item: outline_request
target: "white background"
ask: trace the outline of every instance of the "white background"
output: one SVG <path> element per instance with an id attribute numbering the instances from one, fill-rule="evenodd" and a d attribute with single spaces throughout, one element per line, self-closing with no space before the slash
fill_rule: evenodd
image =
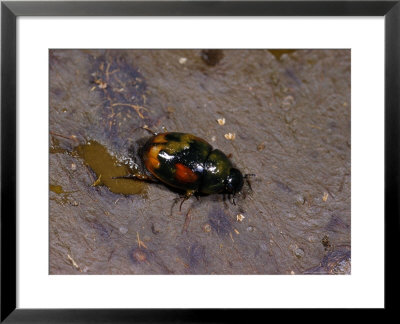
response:
<path id="1" fill-rule="evenodd" d="M 23 308 L 71 308 L 96 307 L 100 308 L 193 307 L 370 307 L 383 307 L 384 298 L 384 235 L 384 18 L 277 18 L 265 17 L 243 18 L 145 18 L 56 18 L 18 17 L 18 36 L 18 214 L 17 223 L 18 297 L 17 306 Z M 292 276 L 288 275 L 208 276 L 115 276 L 48 276 L 48 52 L 48 48 L 352 48 L 352 170 L 352 274 L 347 276 Z"/>

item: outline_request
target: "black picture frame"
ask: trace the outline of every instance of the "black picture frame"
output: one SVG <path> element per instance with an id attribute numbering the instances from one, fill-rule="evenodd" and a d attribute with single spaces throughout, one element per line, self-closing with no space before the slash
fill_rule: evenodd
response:
<path id="1" fill-rule="evenodd" d="M 16 144 L 16 17 L 21 16 L 384 16 L 385 20 L 385 309 L 396 307 L 394 298 L 398 281 L 393 259 L 399 254 L 394 240 L 399 233 L 399 164 L 400 146 L 399 148 L 400 58 L 400 0 L 394 1 L 179 1 L 91 2 L 37 1 L 21 2 L 5 1 L 1 3 L 1 322 L 12 323 L 44 322 L 53 323 L 119 322 L 230 322 L 236 320 L 238 312 L 257 312 L 253 310 L 214 310 L 211 314 L 203 310 L 107 309 L 16 309 L 16 302 Z"/>

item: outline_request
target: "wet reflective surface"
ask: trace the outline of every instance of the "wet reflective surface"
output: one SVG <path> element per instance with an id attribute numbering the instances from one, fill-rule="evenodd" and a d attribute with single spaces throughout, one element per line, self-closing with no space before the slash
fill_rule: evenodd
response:
<path id="1" fill-rule="evenodd" d="M 275 52 L 264 50 L 223 50 L 214 53 L 200 50 L 52 50 L 50 54 L 50 133 L 49 137 L 50 189 L 50 274 L 347 274 L 351 272 L 350 161 L 350 50 L 286 50 Z M 145 125 L 158 132 L 174 131 L 191 133 L 208 141 L 213 147 L 231 155 L 231 161 L 244 173 L 257 174 L 250 179 L 252 191 L 245 182 L 243 195 L 237 198 L 235 206 L 221 195 L 201 196 L 199 202 L 193 196 L 179 209 L 179 194 L 163 185 L 113 178 L 135 172 L 141 168 L 137 153 L 140 146 L 152 135 L 137 128 Z"/>

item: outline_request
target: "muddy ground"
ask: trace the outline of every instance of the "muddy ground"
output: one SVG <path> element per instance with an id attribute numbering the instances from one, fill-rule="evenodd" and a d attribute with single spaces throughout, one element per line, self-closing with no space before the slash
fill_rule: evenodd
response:
<path id="1" fill-rule="evenodd" d="M 51 50 L 49 54 L 50 74 L 49 195 L 50 213 L 49 218 L 50 274 L 350 274 L 350 224 L 350 158 L 351 154 L 350 125 L 350 50 Z M 207 140 L 212 146 L 232 155 L 231 159 L 242 172 L 256 174 L 234 205 L 220 195 L 204 196 L 198 201 L 193 197 L 179 208 L 179 193 L 163 185 L 113 178 L 142 170 L 136 150 L 151 135 L 140 127 L 146 125 L 157 132 L 168 131 L 188 132 Z"/>

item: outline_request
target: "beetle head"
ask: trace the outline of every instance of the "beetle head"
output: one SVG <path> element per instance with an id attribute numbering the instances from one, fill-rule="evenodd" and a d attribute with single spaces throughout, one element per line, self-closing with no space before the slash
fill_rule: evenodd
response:
<path id="1" fill-rule="evenodd" d="M 241 191 L 244 182 L 242 173 L 237 169 L 235 168 L 231 168 L 230 173 L 227 178 L 226 177 L 225 184 L 226 192 L 230 194 L 234 194 Z"/>

